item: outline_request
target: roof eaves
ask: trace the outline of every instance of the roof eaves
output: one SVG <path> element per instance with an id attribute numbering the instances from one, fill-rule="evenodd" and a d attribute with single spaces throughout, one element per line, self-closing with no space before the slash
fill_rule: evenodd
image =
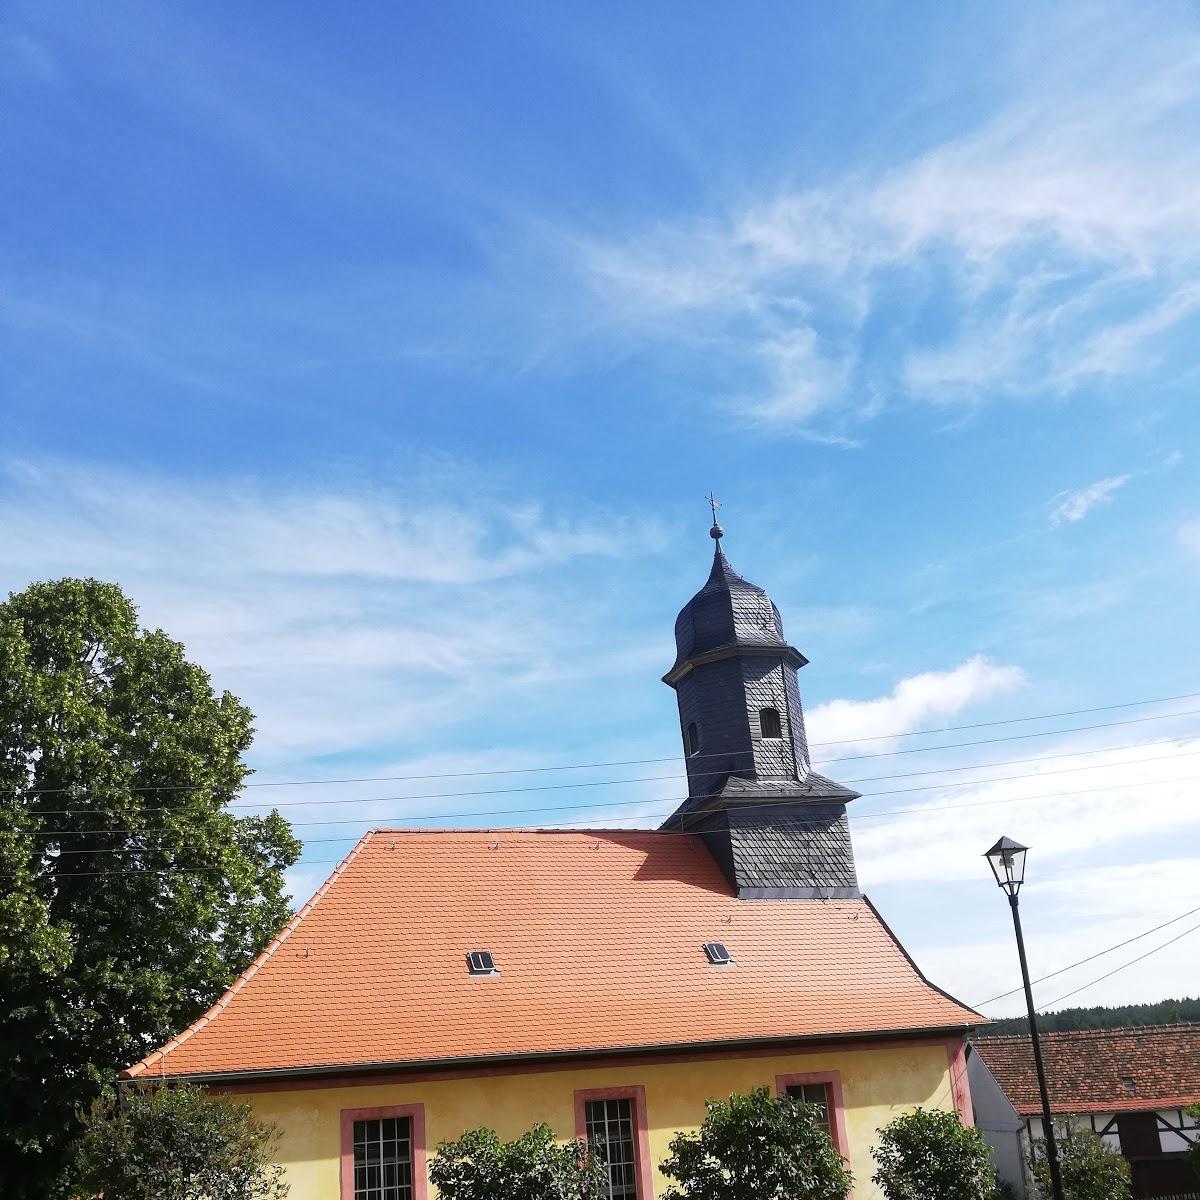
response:
<path id="1" fill-rule="evenodd" d="M 468 1070 L 507 1063 L 563 1061 L 632 1055 L 766 1047 L 821 1043 L 840 1044 L 894 1038 L 900 1040 L 962 1034 L 972 1027 L 966 1022 L 959 1024 L 945 1024 L 836 1033 L 778 1035 L 745 1038 L 586 1047 L 545 1051 L 523 1051 L 499 1054 L 407 1060 L 383 1060 L 353 1063 L 329 1063 L 300 1066 L 219 1072 L 195 1072 L 172 1075 L 171 1079 L 206 1083 L 247 1082 L 258 1080 L 368 1074 L 390 1071 Z M 121 1078 L 129 1078 L 127 1071 Z"/>
<path id="2" fill-rule="evenodd" d="M 337 866 L 313 896 L 295 915 L 284 928 L 256 957 L 229 987 L 213 1006 L 172 1040 L 120 1073 L 119 1079 L 133 1079 L 139 1077 L 164 1060 L 168 1055 L 210 1023 L 226 1008 L 233 998 L 281 947 L 288 938 L 299 926 L 377 832 L 369 829 Z"/>

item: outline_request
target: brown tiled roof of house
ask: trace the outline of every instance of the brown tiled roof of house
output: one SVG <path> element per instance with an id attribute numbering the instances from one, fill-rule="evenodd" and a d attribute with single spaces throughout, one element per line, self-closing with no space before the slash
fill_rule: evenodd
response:
<path id="1" fill-rule="evenodd" d="M 964 1028 L 984 1019 L 925 981 L 866 900 L 737 900 L 699 836 L 645 831 L 377 831 L 366 836 L 316 895 L 208 1014 L 126 1074 L 177 1076 L 438 1062 L 810 1037 Z M 490 950 L 501 974 L 471 977 L 464 957 L 472 950 Z M 706 941 L 724 942 L 737 965 L 711 966 L 701 948 Z"/>
<path id="2" fill-rule="evenodd" d="M 1052 1112 L 1060 1113 L 1118 1112 L 1180 1107 L 1200 1102 L 1200 1023 L 1169 1026 L 1054 1032 L 1043 1034 L 1041 1040 Z M 973 1045 L 1018 1113 L 1027 1116 L 1041 1111 L 1031 1043 L 1027 1036 L 975 1037 Z"/>

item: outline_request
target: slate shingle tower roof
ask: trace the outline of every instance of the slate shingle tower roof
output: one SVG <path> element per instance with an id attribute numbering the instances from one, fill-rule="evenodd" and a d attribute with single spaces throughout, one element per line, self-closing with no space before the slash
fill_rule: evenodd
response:
<path id="1" fill-rule="evenodd" d="M 678 655 L 672 674 L 684 662 L 694 656 L 731 644 L 773 646 L 787 646 L 779 611 L 763 589 L 746 580 L 732 568 L 717 538 L 711 572 L 705 584 L 682 609 L 675 623 L 675 636 Z"/>
<path id="2" fill-rule="evenodd" d="M 676 691 L 690 795 L 665 825 L 709 834 L 710 848 L 741 895 L 850 896 L 858 894 L 845 807 L 858 793 L 812 771 L 796 672 L 809 660 L 786 640 L 780 612 L 764 590 L 735 572 L 721 546 L 724 531 L 715 522 L 710 532 L 716 543 L 709 579 L 680 612 L 675 625 L 677 658 L 663 680 Z"/>

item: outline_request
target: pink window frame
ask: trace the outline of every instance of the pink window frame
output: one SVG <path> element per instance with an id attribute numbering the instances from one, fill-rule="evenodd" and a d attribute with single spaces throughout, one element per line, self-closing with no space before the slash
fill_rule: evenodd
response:
<path id="1" fill-rule="evenodd" d="M 777 1075 L 775 1080 L 777 1096 L 784 1096 L 789 1086 L 822 1084 L 826 1086 L 829 1109 L 831 1140 L 843 1159 L 848 1161 L 848 1142 L 845 1111 L 840 1072 L 832 1071 L 783 1074 Z"/>
<path id="2" fill-rule="evenodd" d="M 428 1200 L 427 1162 L 424 1106 L 420 1104 L 341 1110 L 340 1121 L 341 1150 L 340 1191 L 341 1200 L 354 1200 L 354 1145 L 353 1126 L 356 1121 L 404 1117 L 410 1119 L 411 1129 L 413 1200 Z"/>
<path id="3" fill-rule="evenodd" d="M 627 1099 L 632 1101 L 633 1107 L 635 1141 L 636 1145 L 635 1172 L 638 1200 L 654 1200 L 649 1142 L 645 1089 L 641 1084 L 621 1087 L 596 1089 L 581 1089 L 574 1092 L 575 1131 L 577 1139 L 586 1142 L 586 1104 L 590 1101 Z"/>

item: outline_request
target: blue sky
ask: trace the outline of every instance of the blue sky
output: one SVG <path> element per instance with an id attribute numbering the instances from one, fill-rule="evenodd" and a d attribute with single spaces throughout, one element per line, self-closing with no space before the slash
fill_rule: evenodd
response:
<path id="1" fill-rule="evenodd" d="M 1194 5 L 982 5 L 522 6 L 265 5 L 35 4 L 15 0 L 0 18 L 0 587 L 71 573 L 112 578 L 259 715 L 258 781 L 425 775 L 663 758 L 637 767 L 254 791 L 286 806 L 310 841 L 292 884 L 307 895 L 349 842 L 368 821 L 542 806 L 536 820 L 654 821 L 679 794 L 674 701 L 658 678 L 672 660 L 672 618 L 708 572 L 706 490 L 718 492 L 733 565 L 771 591 L 809 665 L 801 679 L 813 741 L 843 740 L 829 758 L 922 747 L 912 755 L 826 764 L 837 779 L 877 778 L 852 813 L 863 884 L 932 976 L 971 1002 L 1003 990 L 1014 973 L 1006 910 L 977 855 L 1002 831 L 1031 843 L 1033 967 L 1044 972 L 1200 904 L 1199 767 L 1199 700 L 979 731 L 1035 739 L 935 750 L 974 735 L 904 736 L 920 730 L 1200 692 L 1195 616 L 1200 586 L 1197 371 L 1200 330 L 1200 17 Z M 1118 1002 L 1200 990 L 1200 942 L 1183 941 L 1079 997 Z M 1187 922 L 1042 988 L 1045 1002 L 1188 926 Z M 443 794 L 551 783 L 603 785 L 458 797 Z M 1056 733 L 1146 715 L 1141 724 Z"/>

